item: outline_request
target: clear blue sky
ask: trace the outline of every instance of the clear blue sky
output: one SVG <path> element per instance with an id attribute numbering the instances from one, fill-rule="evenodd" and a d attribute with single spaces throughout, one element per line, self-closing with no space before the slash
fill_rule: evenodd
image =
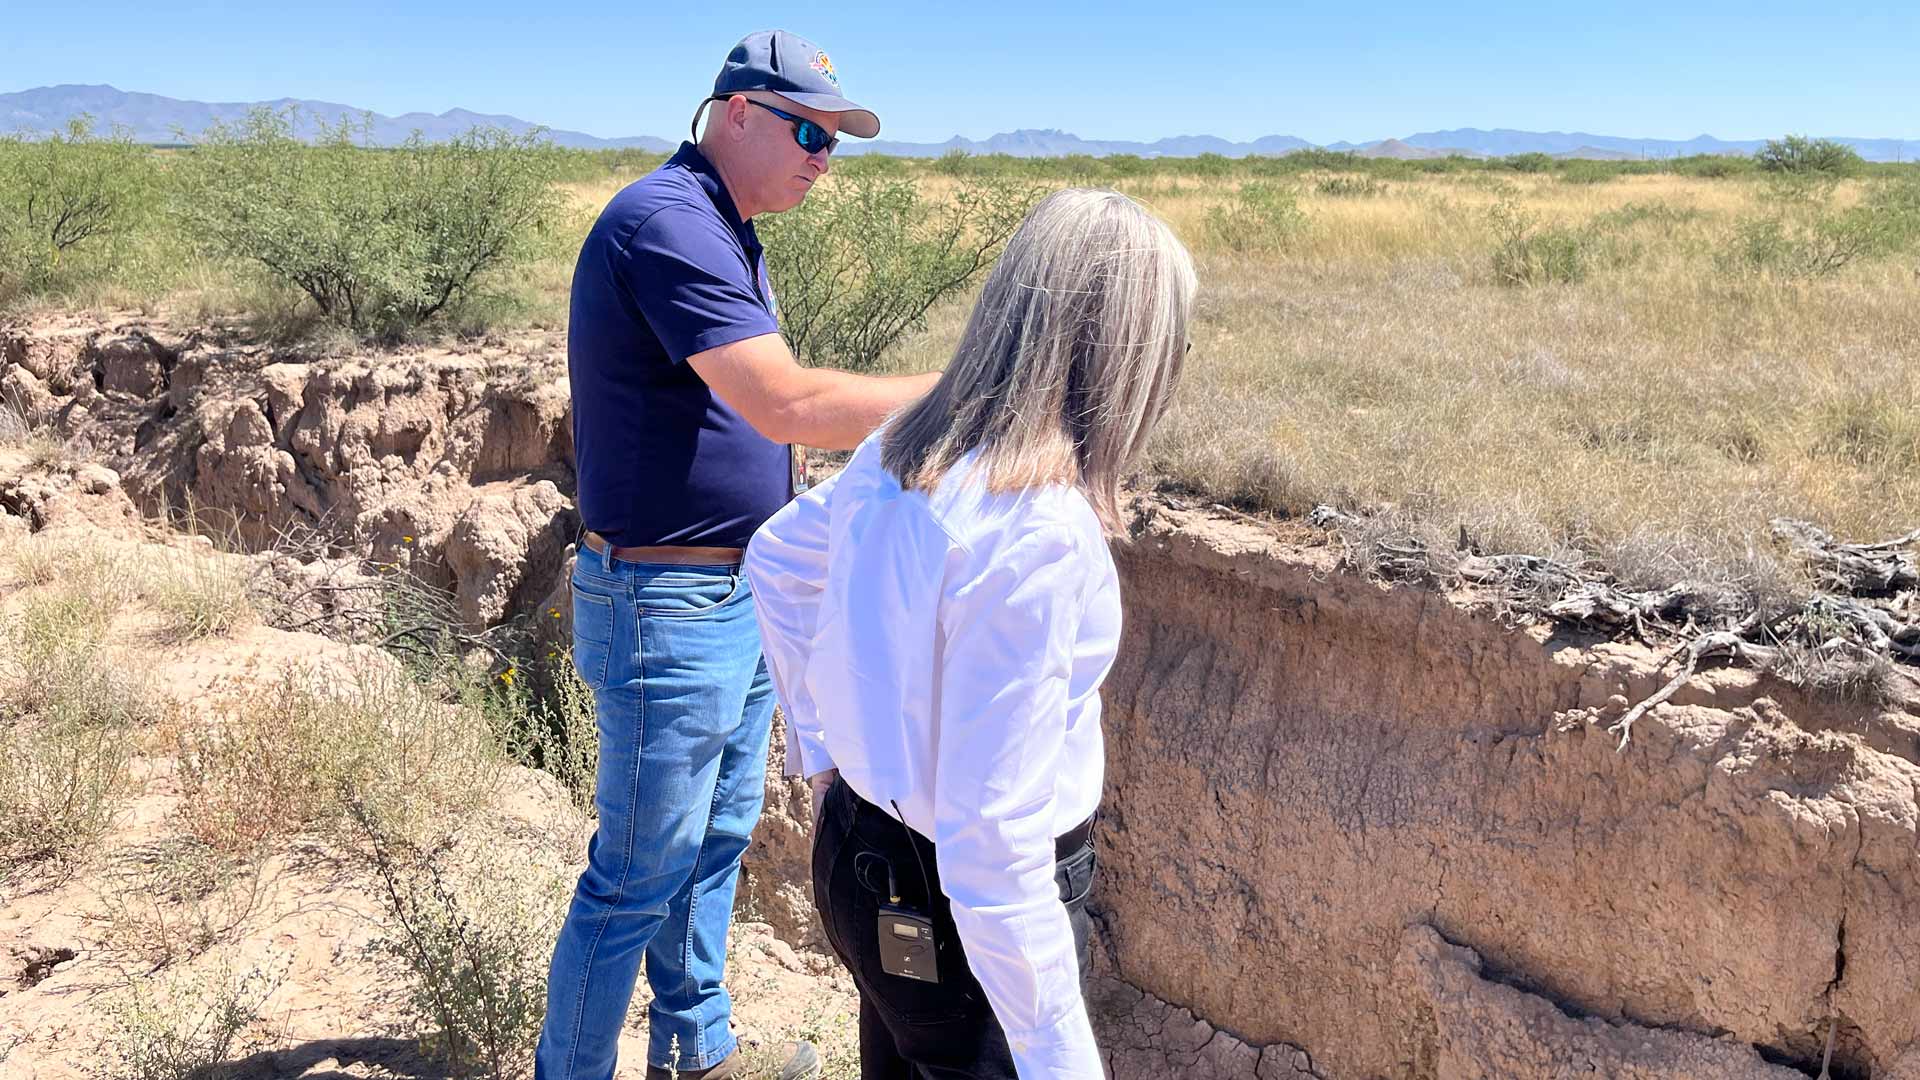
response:
<path id="1" fill-rule="evenodd" d="M 925 142 L 1026 128 L 1061 128 L 1092 139 L 1144 139 L 1201 132 L 1242 140 L 1268 134 L 1360 141 L 1457 126 L 1566 130 L 1655 138 L 1752 138 L 1789 133 L 1920 138 L 1920 3 L 1775 3 L 1443 3 L 1233 4 L 1172 0 L 1073 5 L 1034 0 L 967 0 L 939 5 L 596 2 L 509 3 L 491 0 L 217 2 L 0 0 L 0 92 L 56 83 L 96 83 L 202 101 L 320 98 L 391 114 L 463 107 L 602 136 L 680 135 L 730 45 L 749 30 L 778 25 L 814 39 L 831 54 L 850 96 L 881 114 L 885 137 Z"/>

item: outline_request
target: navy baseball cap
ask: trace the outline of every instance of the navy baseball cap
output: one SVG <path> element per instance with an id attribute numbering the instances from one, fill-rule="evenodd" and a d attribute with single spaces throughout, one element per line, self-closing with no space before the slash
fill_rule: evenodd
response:
<path id="1" fill-rule="evenodd" d="M 876 114 L 842 97 L 839 77 L 827 53 L 808 40 L 782 29 L 751 33 L 732 48 L 714 84 L 711 100 L 746 91 L 768 91 L 816 111 L 841 114 L 840 133 L 862 138 L 874 138 L 881 129 Z"/>

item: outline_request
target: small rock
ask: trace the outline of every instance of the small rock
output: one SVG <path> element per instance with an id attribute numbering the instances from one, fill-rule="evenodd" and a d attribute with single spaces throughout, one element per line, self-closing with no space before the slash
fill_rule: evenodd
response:
<path id="1" fill-rule="evenodd" d="M 87 464 L 74 471 L 75 483 L 79 490 L 85 494 L 104 495 L 118 488 L 120 484 L 120 475 L 113 470 L 99 464 Z"/>

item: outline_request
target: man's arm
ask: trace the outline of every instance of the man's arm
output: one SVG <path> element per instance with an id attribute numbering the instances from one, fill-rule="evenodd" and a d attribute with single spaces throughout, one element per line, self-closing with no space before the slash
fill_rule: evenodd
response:
<path id="1" fill-rule="evenodd" d="M 937 373 L 892 377 L 876 377 L 798 365 L 780 334 L 770 333 L 738 340 L 689 356 L 686 360 L 707 385 L 769 440 L 831 450 L 854 449 L 895 410 L 929 392 L 941 376 Z"/>

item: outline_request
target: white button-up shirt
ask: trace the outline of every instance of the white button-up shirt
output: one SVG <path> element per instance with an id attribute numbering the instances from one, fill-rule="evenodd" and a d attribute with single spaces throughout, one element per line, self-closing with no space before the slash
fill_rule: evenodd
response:
<path id="1" fill-rule="evenodd" d="M 1104 762 L 1098 689 L 1116 654 L 1121 623 L 1118 580 L 1102 528 L 1089 502 L 1075 489 L 1059 486 L 992 494 L 966 460 L 931 493 L 905 490 L 882 465 L 878 434 L 864 442 L 844 470 L 787 505 L 758 531 L 745 555 L 768 663 L 804 776 L 835 768 L 857 794 L 883 808 L 896 801 L 907 825 L 935 842 L 939 875 L 971 967 L 1007 1036 L 1020 1078 L 1103 1078 L 1083 1000 L 1073 934 L 1055 882 L 1055 838 L 1085 820 L 1099 804 Z"/>

